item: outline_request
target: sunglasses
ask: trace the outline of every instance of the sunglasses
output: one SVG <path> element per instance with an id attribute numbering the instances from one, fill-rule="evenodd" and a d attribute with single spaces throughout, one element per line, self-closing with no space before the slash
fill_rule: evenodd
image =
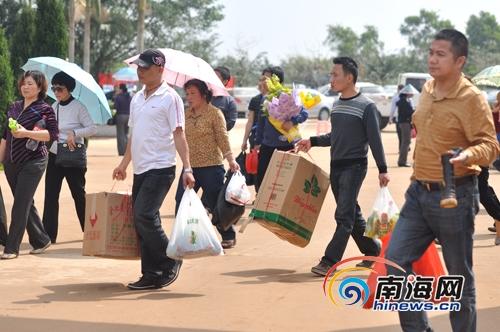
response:
<path id="1" fill-rule="evenodd" d="M 51 89 L 54 93 L 57 92 L 62 92 L 67 88 L 63 87 L 53 87 L 55 86 L 51 87 Z"/>

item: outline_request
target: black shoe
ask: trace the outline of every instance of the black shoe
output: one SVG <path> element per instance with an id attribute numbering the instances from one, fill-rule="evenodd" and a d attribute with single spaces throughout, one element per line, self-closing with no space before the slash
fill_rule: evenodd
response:
<path id="1" fill-rule="evenodd" d="M 404 164 L 399 164 L 398 162 L 398 167 L 412 167 L 411 164 L 408 163 Z"/>
<path id="2" fill-rule="evenodd" d="M 164 272 L 164 275 L 162 276 L 157 284 L 159 286 L 156 288 L 160 288 L 165 287 L 173 283 L 177 278 L 179 274 L 183 261 L 181 260 L 177 260 L 174 266 L 170 271 Z"/>
<path id="3" fill-rule="evenodd" d="M 331 266 L 330 266 L 322 261 L 320 261 L 317 265 L 311 268 L 311 272 L 319 276 L 326 276 Z"/>
<path id="4" fill-rule="evenodd" d="M 159 280 L 160 279 L 151 277 L 145 276 L 143 275 L 138 281 L 131 283 L 128 284 L 127 287 L 132 290 L 140 290 L 153 289 L 162 288 L 160 287 L 159 286 Z"/>
<path id="5" fill-rule="evenodd" d="M 364 260 L 354 266 L 358 267 L 367 268 L 371 268 L 374 264 L 376 262 L 365 260 Z"/>

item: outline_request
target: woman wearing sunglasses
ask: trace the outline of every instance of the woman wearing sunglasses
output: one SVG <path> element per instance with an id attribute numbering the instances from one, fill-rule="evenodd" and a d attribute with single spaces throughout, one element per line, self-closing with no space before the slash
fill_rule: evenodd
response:
<path id="1" fill-rule="evenodd" d="M 52 85 L 52 90 L 57 100 L 52 106 L 56 114 L 58 122 L 59 136 L 58 141 L 54 142 L 50 149 L 49 157 L 45 181 L 45 197 L 43 217 L 43 225 L 52 243 L 56 242 L 58 231 L 59 196 L 63 180 L 65 178 L 71 192 L 82 232 L 84 228 L 85 216 L 85 180 L 86 167 L 66 167 L 56 164 L 56 159 L 58 151 L 58 143 L 66 143 L 71 151 L 78 145 L 84 145 L 84 138 L 92 136 L 97 132 L 97 128 L 92 120 L 87 108 L 79 101 L 74 98 L 71 93 L 74 89 L 76 85 L 75 79 L 63 72 L 58 72 L 53 77 L 51 81 Z"/>
<path id="2" fill-rule="evenodd" d="M 29 241 L 33 249 L 29 254 L 40 254 L 51 245 L 50 239 L 44 229 L 33 200 L 35 192 L 47 165 L 48 152 L 45 142 L 57 140 L 58 132 L 57 123 L 53 109 L 44 101 L 47 89 L 47 82 L 44 74 L 38 71 L 26 71 L 19 80 L 18 87 L 24 99 L 14 102 L 7 111 L 7 117 L 17 121 L 17 125 L 13 125 L 11 130 L 6 122 L 0 146 L 0 162 L 3 162 L 6 177 L 14 197 L 12 209 L 11 222 L 5 245 L 4 252 L 0 259 L 12 259 L 18 257 L 20 246 L 25 230 L 28 231 Z"/>

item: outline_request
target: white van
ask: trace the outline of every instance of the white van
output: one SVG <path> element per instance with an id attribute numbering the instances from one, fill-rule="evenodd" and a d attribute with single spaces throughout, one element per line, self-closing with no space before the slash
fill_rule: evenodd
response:
<path id="1" fill-rule="evenodd" d="M 400 85 L 407 86 L 405 85 L 410 84 L 414 87 L 419 91 L 419 93 L 422 91 L 423 86 L 426 82 L 432 78 L 430 74 L 426 73 L 401 73 L 398 77 L 398 85 Z M 418 104 L 419 94 L 418 94 L 413 96 L 413 101 L 415 106 Z"/>

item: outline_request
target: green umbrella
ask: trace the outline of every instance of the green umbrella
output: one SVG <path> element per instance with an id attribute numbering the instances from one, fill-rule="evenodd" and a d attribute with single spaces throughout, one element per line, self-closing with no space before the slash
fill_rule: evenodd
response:
<path id="1" fill-rule="evenodd" d="M 477 85 L 497 87 L 500 87 L 500 65 L 496 65 L 494 66 L 488 67 L 484 69 L 475 76 L 472 79 L 473 83 Z"/>
<path id="2" fill-rule="evenodd" d="M 83 70 L 77 65 L 55 57 L 37 57 L 35 58 L 30 58 L 21 68 L 26 71 L 31 70 L 38 70 L 45 74 L 48 79 L 49 83 L 54 75 L 58 72 L 62 71 L 75 79 L 76 85 L 72 93 L 72 96 L 86 106 L 95 124 L 106 124 L 107 120 L 111 118 L 111 111 L 102 89 L 90 74 Z M 48 94 L 51 98 L 56 99 L 53 93 L 49 88 Z"/>

